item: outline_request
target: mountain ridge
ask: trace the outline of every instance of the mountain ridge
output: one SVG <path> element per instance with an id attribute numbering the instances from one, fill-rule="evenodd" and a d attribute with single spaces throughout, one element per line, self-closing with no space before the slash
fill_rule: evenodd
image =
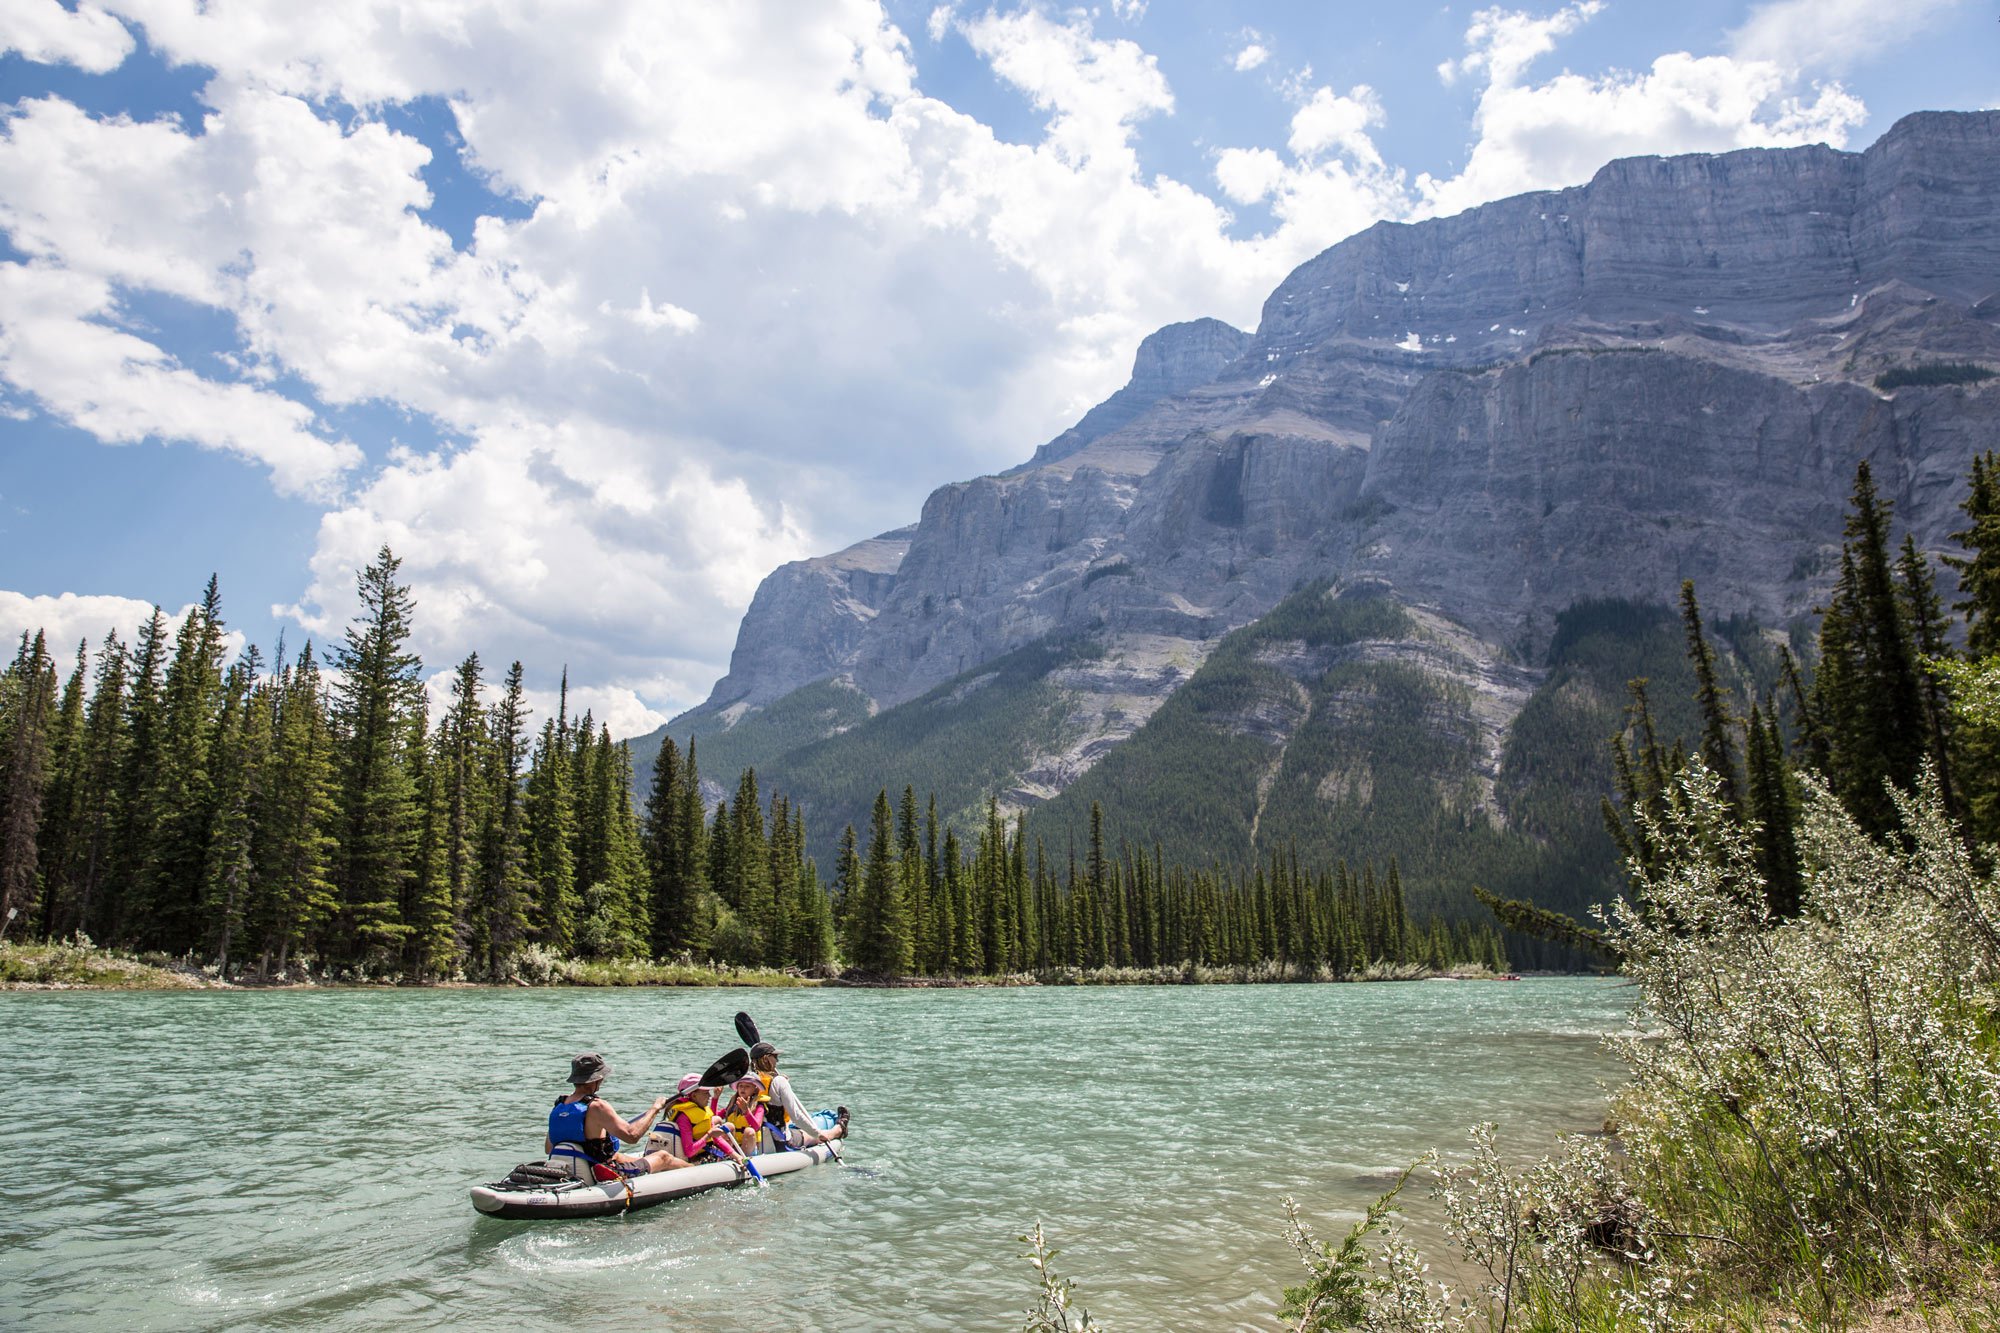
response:
<path id="1" fill-rule="evenodd" d="M 1208 320 L 1167 327 L 1142 344 L 1130 383 L 1014 470 L 937 488 L 911 527 L 772 572 L 744 618 L 730 669 L 706 702 L 668 724 L 674 736 L 722 734 L 814 681 L 854 691 L 873 718 L 842 704 L 834 728 L 868 728 L 901 705 L 1035 643 L 1089 637 L 1100 653 L 1050 668 L 1066 719 L 1018 756 L 999 792 L 1017 809 L 1052 801 L 1130 739 L 1201 670 L 1223 637 L 1257 621 L 1309 582 L 1376 590 L 1449 638 L 1474 680 L 1516 671 L 1523 685 L 1474 721 L 1492 758 L 1544 679 L 1560 615 L 1595 598 L 1661 605 L 1690 577 L 1717 616 L 1744 615 L 1780 634 L 1803 623 L 1831 575 L 1848 482 L 1863 457 L 1923 549 L 1947 547 L 1971 453 L 2000 439 L 2000 392 L 1956 386 L 1877 391 L 1879 373 L 1925 361 L 2000 361 L 2000 113 L 1908 116 L 1861 153 L 1816 146 L 1609 162 L 1588 184 L 1505 199 L 1447 218 L 1375 225 L 1298 266 L 1269 296 L 1254 334 Z M 1410 666 L 1441 681 L 1458 667 Z M 889 771 L 855 781 L 901 782 Z"/>

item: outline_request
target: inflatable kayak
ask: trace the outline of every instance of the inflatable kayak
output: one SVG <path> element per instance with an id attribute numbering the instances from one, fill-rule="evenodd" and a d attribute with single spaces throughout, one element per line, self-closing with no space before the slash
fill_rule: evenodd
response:
<path id="1" fill-rule="evenodd" d="M 570 1218 L 610 1215 L 648 1207 L 718 1188 L 740 1186 L 750 1178 L 735 1162 L 710 1162 L 633 1177 L 626 1181 L 580 1182 L 569 1179 L 565 1170 L 543 1161 L 520 1166 L 504 1180 L 471 1187 L 471 1202 L 480 1213 L 503 1219 Z M 834 1149 L 821 1143 L 801 1150 L 755 1154 L 750 1161 L 764 1177 L 771 1178 L 836 1160 Z"/>

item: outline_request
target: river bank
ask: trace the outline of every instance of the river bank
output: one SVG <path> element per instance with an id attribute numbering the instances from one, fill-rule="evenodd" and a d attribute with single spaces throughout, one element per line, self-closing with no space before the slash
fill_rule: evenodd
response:
<path id="1" fill-rule="evenodd" d="M 1322 965 L 1263 963 L 1233 967 L 1190 963 L 1144 968 L 1075 968 L 985 976 L 880 976 L 851 970 L 812 975 L 790 970 L 736 967 L 679 960 L 582 960 L 530 949 L 517 957 L 508 976 L 497 980 L 414 980 L 395 975 L 281 975 L 263 979 L 249 973 L 225 978 L 214 967 L 157 953 L 137 955 L 82 942 L 0 943 L 0 990 L 265 990 L 337 988 L 694 987 L 889 989 L 982 989 L 1028 987 L 1349 983 L 1388 981 L 1518 981 L 1520 974 L 1494 973 L 1478 965 L 1456 967 L 1442 972 L 1414 964 L 1377 963 L 1357 974 L 1340 974 Z"/>

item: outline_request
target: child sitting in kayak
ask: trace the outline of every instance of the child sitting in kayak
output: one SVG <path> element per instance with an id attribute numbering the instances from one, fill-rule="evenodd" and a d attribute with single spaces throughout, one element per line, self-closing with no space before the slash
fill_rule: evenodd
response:
<path id="1" fill-rule="evenodd" d="M 755 1074 L 747 1074 L 735 1082 L 731 1106 L 725 1118 L 739 1148 L 748 1156 L 764 1150 L 763 1135 L 769 1094 L 765 1090 L 761 1080 Z"/>
<path id="2" fill-rule="evenodd" d="M 644 1141 L 667 1103 L 667 1098 L 656 1099 L 648 1113 L 632 1123 L 622 1119 L 609 1102 L 596 1095 L 610 1071 L 609 1062 L 596 1052 L 574 1056 L 570 1076 L 572 1093 L 556 1102 L 550 1114 L 545 1149 L 549 1161 L 565 1168 L 578 1180 L 612 1180 L 685 1166 L 689 1163 L 669 1151 L 657 1150 L 642 1155 L 617 1152 L 618 1141 L 637 1145 Z"/>
<path id="3" fill-rule="evenodd" d="M 679 1156 L 691 1162 L 702 1156 L 743 1160 L 744 1154 L 736 1145 L 725 1121 L 714 1113 L 715 1088 L 703 1087 L 700 1074 L 688 1074 L 680 1081 L 674 1101 L 668 1109 L 668 1121 L 662 1130 L 678 1136 Z"/>

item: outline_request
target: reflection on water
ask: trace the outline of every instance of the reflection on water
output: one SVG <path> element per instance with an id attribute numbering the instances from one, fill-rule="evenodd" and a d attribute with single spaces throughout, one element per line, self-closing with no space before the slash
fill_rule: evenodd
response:
<path id="1" fill-rule="evenodd" d="M 1281 1195 L 1292 1193 L 1330 1236 L 1428 1146 L 1457 1147 L 1470 1123 L 1498 1119 L 1510 1143 L 1535 1150 L 1554 1132 L 1595 1127 L 1618 1066 L 1598 1045 L 1622 1025 L 1632 992 L 1602 981 L 1533 979 L 1519 983 L 918 991 L 438 991 L 0 995 L 0 1065 L 14 1074 L 8 1114 L 15 1166 L 0 1179 L 0 1283 L 20 1324 L 167 1328 L 428 1325 L 468 1328 L 653 1327 L 670 1320 L 726 1318 L 739 1329 L 1016 1327 L 1033 1289 L 1015 1237 L 1040 1218 L 1089 1304 L 1125 1326 L 1268 1327 L 1280 1288 L 1298 1274 L 1282 1236 Z M 621 1218 L 555 1223 L 498 1222 L 472 1213 L 465 1189 L 533 1156 L 572 1051 L 601 1048 L 615 1064 L 605 1094 L 629 1112 L 727 1048 L 741 1006 L 787 1051 L 785 1065 L 809 1105 L 847 1102 L 856 1116 L 848 1166 L 816 1168 L 755 1189 L 718 1192 Z M 117 1123 L 116 1139 L 83 1136 Z"/>

